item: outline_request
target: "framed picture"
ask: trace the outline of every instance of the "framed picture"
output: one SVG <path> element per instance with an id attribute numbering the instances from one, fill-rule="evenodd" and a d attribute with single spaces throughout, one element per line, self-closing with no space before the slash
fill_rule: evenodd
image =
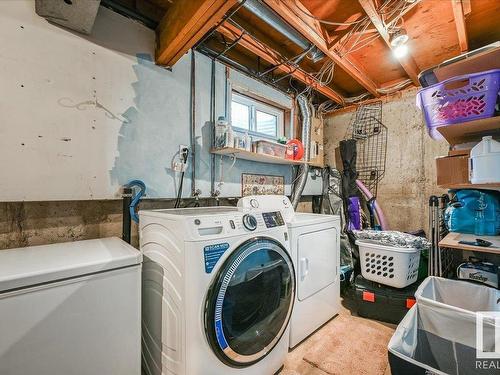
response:
<path id="1" fill-rule="evenodd" d="M 241 187 L 242 185 L 242 196 L 255 195 L 285 195 L 285 183 L 284 176 L 265 175 L 257 174 L 249 174 L 243 173 Z"/>

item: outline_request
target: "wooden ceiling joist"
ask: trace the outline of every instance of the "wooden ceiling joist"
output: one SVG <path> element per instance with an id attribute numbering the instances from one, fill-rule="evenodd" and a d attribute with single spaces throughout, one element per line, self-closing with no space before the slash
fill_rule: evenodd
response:
<path id="1" fill-rule="evenodd" d="M 324 38 L 325 31 L 318 22 L 301 14 L 307 10 L 304 6 L 299 9 L 295 0 L 264 0 L 262 1 L 278 14 L 289 24 L 302 34 L 306 38 L 315 45 L 328 57 L 332 60 L 342 69 L 368 91 L 376 97 L 380 96 L 377 90 L 377 86 L 373 80 L 361 69 L 357 65 L 353 58 L 342 57 L 337 54 L 333 49 L 329 48 L 328 41 Z"/>
<path id="2" fill-rule="evenodd" d="M 465 16 L 465 10 L 464 3 L 460 0 L 451 0 L 456 28 L 457 30 L 460 49 L 461 52 L 467 52 L 469 48 L 468 47 L 468 41 L 466 29 Z M 470 3 L 469 6 L 470 8 Z"/>
<path id="3" fill-rule="evenodd" d="M 372 23 L 375 27 L 387 45 L 392 51 L 393 47 L 390 42 L 390 36 L 385 25 L 377 11 L 373 0 L 357 0 L 362 7 Z M 418 75 L 419 69 L 416 63 L 411 55 L 407 55 L 406 57 L 402 57 L 398 59 L 399 63 L 416 86 L 419 86 Z"/>
<path id="4" fill-rule="evenodd" d="M 414 2 L 406 4 L 404 8 L 405 9 L 402 9 L 396 14 L 389 18 L 385 20 L 384 21 L 388 24 L 392 23 L 396 18 L 401 18 L 412 10 L 424 0 L 415 0 Z M 381 5 L 377 4 L 377 9 Z"/>
<path id="5" fill-rule="evenodd" d="M 172 66 L 212 28 L 221 21 L 224 16 L 239 0 L 190 0 L 188 1 L 177 1 L 172 4 L 161 21 L 157 29 L 157 38 L 156 63 L 160 65 Z"/>
<path id="6" fill-rule="evenodd" d="M 344 98 L 338 93 L 330 87 L 320 85 L 317 80 L 309 74 L 288 63 L 283 63 L 283 59 L 275 52 L 255 40 L 243 31 L 226 21 L 217 28 L 218 31 L 231 41 L 238 41 L 238 44 L 262 59 L 275 66 L 277 70 L 290 75 L 296 79 L 310 86 L 330 99 L 340 104 L 344 104 Z"/>

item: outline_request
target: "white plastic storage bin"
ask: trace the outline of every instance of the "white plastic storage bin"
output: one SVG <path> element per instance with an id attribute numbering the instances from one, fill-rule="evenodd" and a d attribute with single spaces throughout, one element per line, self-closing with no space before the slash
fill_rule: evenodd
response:
<path id="1" fill-rule="evenodd" d="M 362 276 L 366 279 L 397 288 L 403 288 L 415 282 L 418 277 L 418 273 L 420 257 L 420 250 L 413 248 L 403 248 L 383 245 L 367 240 L 357 240 L 356 244 L 359 248 Z"/>

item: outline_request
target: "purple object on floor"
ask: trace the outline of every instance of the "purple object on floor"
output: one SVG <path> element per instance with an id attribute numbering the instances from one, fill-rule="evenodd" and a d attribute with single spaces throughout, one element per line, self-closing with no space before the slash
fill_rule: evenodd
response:
<path id="1" fill-rule="evenodd" d="M 382 230 L 388 230 L 390 229 L 382 210 L 376 200 L 374 201 L 373 202 L 373 207 L 375 211 L 377 218 L 378 221 Z M 364 195 L 368 201 L 373 198 L 374 198 L 370 191 L 368 189 L 360 180 L 356 180 L 356 183 L 358 187 Z"/>
<path id="2" fill-rule="evenodd" d="M 495 115 L 495 107 L 500 86 L 500 69 L 486 71 L 454 77 L 420 90 L 417 95 L 417 106 L 423 110 L 429 134 L 433 139 L 442 139 L 441 134 L 437 131 L 437 127 L 491 117 Z"/>
<path id="3" fill-rule="evenodd" d="M 360 230 L 361 228 L 360 200 L 359 197 L 350 197 L 348 200 L 348 215 L 349 219 L 348 226 L 347 230 Z"/>

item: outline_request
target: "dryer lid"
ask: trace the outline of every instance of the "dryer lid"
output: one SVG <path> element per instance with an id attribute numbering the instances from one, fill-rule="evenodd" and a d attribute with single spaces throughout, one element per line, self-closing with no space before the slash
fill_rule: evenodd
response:
<path id="1" fill-rule="evenodd" d="M 120 239 L 115 237 L 98 239 L 11 249 L 0 251 L 0 293 L 6 291 L 35 285 L 114 269 L 142 263 L 142 255 L 139 251 Z"/>

